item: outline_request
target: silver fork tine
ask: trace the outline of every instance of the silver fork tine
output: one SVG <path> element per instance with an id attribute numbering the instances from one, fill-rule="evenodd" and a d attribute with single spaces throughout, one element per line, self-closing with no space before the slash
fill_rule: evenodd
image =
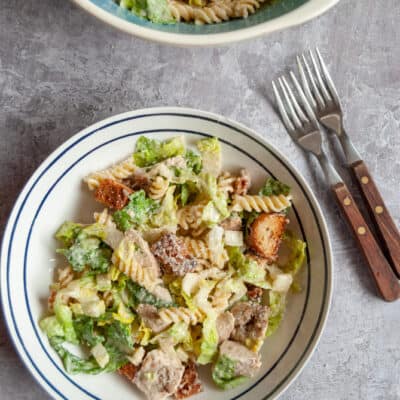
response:
<path id="1" fill-rule="evenodd" d="M 305 72 L 299 56 L 297 56 L 297 63 L 300 76 L 302 83 L 303 86 L 305 90 L 305 94 L 312 107 L 316 110 L 317 108 L 317 103 L 314 98 L 311 92 L 311 91 Z"/>
<path id="2" fill-rule="evenodd" d="M 282 77 L 282 80 L 291 100 L 292 103 L 294 107 L 302 122 L 305 123 L 309 122 L 307 118 L 297 101 L 292 90 L 286 80 L 285 77 Z"/>
<path id="3" fill-rule="evenodd" d="M 317 79 L 319 84 L 319 88 L 321 89 L 324 99 L 327 102 L 332 101 L 332 99 L 324 83 L 320 72 L 320 68 L 319 68 L 314 56 L 314 54 L 311 49 L 309 52 L 311 58 L 315 73 L 317 75 Z"/>
<path id="4" fill-rule="evenodd" d="M 304 108 L 307 114 L 309 119 L 316 124 L 317 124 L 317 118 L 309 102 L 306 97 L 306 96 L 299 83 L 296 77 L 292 71 L 290 71 L 290 75 L 293 83 L 301 99 Z"/>
<path id="5" fill-rule="evenodd" d="M 311 82 L 312 90 L 316 98 L 318 105 L 321 109 L 325 108 L 325 102 L 319 91 L 317 86 L 312 72 L 310 67 L 304 54 L 302 54 L 302 60 L 304 64 L 308 76 L 308 80 Z"/>
<path id="6" fill-rule="evenodd" d="M 301 128 L 302 126 L 302 124 L 295 110 L 294 109 L 292 102 L 290 100 L 289 96 L 283 83 L 282 78 L 279 78 L 278 80 L 285 99 L 288 107 L 289 108 L 289 112 L 291 116 L 293 121 L 296 128 Z"/>
<path id="7" fill-rule="evenodd" d="M 318 48 L 318 47 L 315 48 L 319 62 L 321 66 L 322 72 L 327 85 L 328 85 L 330 93 L 333 98 L 335 102 L 338 106 L 340 105 L 339 96 L 335 86 L 331 77 L 329 73 L 326 65 Z"/>
<path id="8" fill-rule="evenodd" d="M 272 81 L 272 85 L 274 93 L 277 103 L 280 114 L 283 122 L 287 130 L 293 138 L 295 128 L 290 119 L 288 115 L 276 85 L 274 81 Z"/>

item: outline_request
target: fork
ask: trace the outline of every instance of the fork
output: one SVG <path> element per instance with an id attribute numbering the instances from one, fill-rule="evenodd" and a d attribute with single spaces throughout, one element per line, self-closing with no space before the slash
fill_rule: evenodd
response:
<path id="1" fill-rule="evenodd" d="M 278 87 L 273 80 L 272 84 L 279 112 L 284 125 L 291 138 L 304 150 L 312 154 L 316 157 L 335 196 L 343 215 L 349 224 L 371 272 L 381 297 L 387 301 L 394 301 L 400 297 L 400 285 L 389 264 L 376 241 L 343 180 L 328 159 L 323 149 L 321 131 L 315 114 L 294 74 L 290 72 L 292 82 L 299 96 L 299 102 L 284 76 L 278 79 L 279 84 L 283 97 L 279 92 Z"/>
<path id="2" fill-rule="evenodd" d="M 366 165 L 352 143 L 344 128 L 343 121 L 343 113 L 338 94 L 335 86 L 319 50 L 317 47 L 315 51 L 317 58 L 310 49 L 309 54 L 312 65 L 311 69 L 304 54 L 297 58 L 298 67 L 303 89 L 308 101 L 321 124 L 338 136 L 348 165 L 356 179 L 368 208 L 370 214 L 379 234 L 379 238 L 394 271 L 400 279 L 400 234 Z"/>

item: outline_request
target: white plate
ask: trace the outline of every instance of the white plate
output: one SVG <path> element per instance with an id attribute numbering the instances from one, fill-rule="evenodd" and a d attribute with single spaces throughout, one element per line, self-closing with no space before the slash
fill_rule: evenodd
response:
<path id="1" fill-rule="evenodd" d="M 294 204 L 290 216 L 292 228 L 308 242 L 307 261 L 301 274 L 302 293 L 290 296 L 285 318 L 278 331 L 266 341 L 262 351 L 263 366 L 259 374 L 245 385 L 224 393 L 207 382 L 205 392 L 192 399 L 246 399 L 251 400 L 274 399 L 287 388 L 304 366 L 315 348 L 326 321 L 332 291 L 332 269 L 331 250 L 326 225 L 318 204 L 305 181 L 281 153 L 246 127 L 220 116 L 195 110 L 176 108 L 157 108 L 131 112 L 116 116 L 96 124 L 75 135 L 49 156 L 36 171 L 21 193 L 12 212 L 4 235 L 1 256 L 1 295 L 5 319 L 16 348 L 27 367 L 39 383 L 56 399 L 142 399 L 134 387 L 117 374 L 94 376 L 80 375 L 70 376 L 65 373 L 59 359 L 38 327 L 38 321 L 46 310 L 46 301 L 55 263 L 55 242 L 52 235 L 65 219 L 91 222 L 93 210 L 98 208 L 80 179 L 91 171 L 102 168 L 131 153 L 139 134 L 161 139 L 181 133 L 186 134 L 188 145 L 202 137 L 211 135 L 219 137 L 223 145 L 224 167 L 228 169 L 248 168 L 256 183 L 261 184 L 267 175 L 271 175 L 289 184 L 292 189 Z"/>

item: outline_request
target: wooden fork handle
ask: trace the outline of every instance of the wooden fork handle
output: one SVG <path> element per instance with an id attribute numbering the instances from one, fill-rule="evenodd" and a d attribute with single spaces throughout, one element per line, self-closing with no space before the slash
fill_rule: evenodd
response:
<path id="1" fill-rule="evenodd" d="M 333 185 L 332 188 L 342 212 L 350 226 L 354 236 L 363 254 L 380 294 L 385 301 L 394 301 L 400 297 L 400 285 L 389 264 L 359 210 L 346 185 L 342 182 Z"/>
<path id="2" fill-rule="evenodd" d="M 353 171 L 368 208 L 370 214 L 372 219 L 376 225 L 383 246 L 386 254 L 393 269 L 398 278 L 400 278 L 400 234 L 394 222 L 372 177 L 369 172 L 365 162 L 361 160 L 352 164 L 351 168 Z"/>

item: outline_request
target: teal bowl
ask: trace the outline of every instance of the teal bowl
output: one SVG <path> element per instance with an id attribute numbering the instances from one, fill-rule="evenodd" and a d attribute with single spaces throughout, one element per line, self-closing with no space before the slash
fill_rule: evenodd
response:
<path id="1" fill-rule="evenodd" d="M 303 23 L 320 15 L 336 4 L 340 0 L 277 0 L 271 4 L 266 4 L 246 19 L 237 19 L 210 25 L 196 25 L 187 23 L 167 24 L 156 24 L 136 16 L 127 10 L 121 8 L 112 0 L 73 0 L 81 7 L 103 21 L 124 31 L 142 38 L 173 45 L 184 46 L 208 46 L 226 44 L 256 37 Z"/>

